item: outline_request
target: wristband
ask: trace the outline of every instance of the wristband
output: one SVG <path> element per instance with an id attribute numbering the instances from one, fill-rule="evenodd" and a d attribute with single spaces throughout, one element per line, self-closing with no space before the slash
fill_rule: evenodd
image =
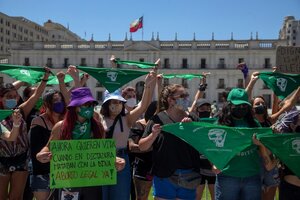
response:
<path id="1" fill-rule="evenodd" d="M 18 128 L 20 127 L 21 123 L 18 125 L 17 125 L 14 123 L 13 122 L 13 127 Z"/>

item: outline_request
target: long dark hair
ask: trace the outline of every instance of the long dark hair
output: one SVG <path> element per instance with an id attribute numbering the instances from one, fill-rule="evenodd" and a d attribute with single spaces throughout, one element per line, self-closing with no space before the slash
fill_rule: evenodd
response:
<path id="1" fill-rule="evenodd" d="M 111 100 L 108 100 L 108 101 L 103 104 L 102 104 L 100 112 L 100 114 L 104 116 L 105 117 L 109 117 L 110 115 L 109 108 L 109 104 Z M 122 115 L 120 116 L 125 116 L 125 106 L 124 104 L 126 103 L 122 102 L 122 110 L 120 114 Z"/>
<path id="2" fill-rule="evenodd" d="M 266 105 L 263 106 L 265 106 L 265 110 L 263 114 L 263 116 L 264 122 L 265 122 L 271 126 L 272 123 L 270 122 L 268 113 Z M 254 100 L 258 98 L 262 99 L 265 103 L 266 103 L 266 102 L 263 96 L 254 96 L 250 101 L 251 105 L 254 106 Z"/>
<path id="3" fill-rule="evenodd" d="M 169 108 L 168 97 L 174 95 L 179 88 L 183 88 L 183 86 L 178 84 L 172 84 L 165 86 L 162 90 L 160 94 L 157 109 L 157 113 L 163 111 L 163 110 L 167 110 Z"/>
<path id="4" fill-rule="evenodd" d="M 63 125 L 62 130 L 61 139 L 65 140 L 69 140 L 72 139 L 72 132 L 75 126 L 75 123 L 77 120 L 78 119 L 76 111 L 76 107 L 69 107 L 66 113 L 63 121 Z M 93 138 L 104 138 L 105 134 L 104 128 L 102 124 L 103 123 L 101 123 L 93 117 L 91 119 L 91 128 L 93 136 Z"/>
<path id="5" fill-rule="evenodd" d="M 224 125 L 232 127 L 236 126 L 234 124 L 234 120 L 232 116 L 231 109 L 232 104 L 229 102 L 225 102 L 227 103 L 224 103 L 221 113 L 220 113 L 218 122 L 220 125 Z M 248 111 L 245 117 L 244 118 L 247 122 L 250 128 L 251 127 L 258 127 L 258 123 L 255 121 L 251 107 L 249 105 L 248 110 Z"/>

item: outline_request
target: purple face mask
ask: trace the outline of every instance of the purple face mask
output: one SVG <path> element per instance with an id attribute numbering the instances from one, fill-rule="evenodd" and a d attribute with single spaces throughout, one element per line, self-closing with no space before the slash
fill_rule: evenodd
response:
<path id="1" fill-rule="evenodd" d="M 64 112 L 65 105 L 64 102 L 60 101 L 61 102 L 57 102 L 53 104 L 53 111 L 60 114 Z"/>

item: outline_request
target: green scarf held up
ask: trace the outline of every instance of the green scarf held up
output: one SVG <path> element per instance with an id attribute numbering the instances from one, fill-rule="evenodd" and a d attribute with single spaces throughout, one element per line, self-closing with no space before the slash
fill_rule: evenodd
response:
<path id="1" fill-rule="evenodd" d="M 232 158 L 236 156 L 236 154 L 253 145 L 252 139 L 254 132 L 258 135 L 264 133 L 273 131 L 269 128 L 239 128 L 215 125 L 209 123 L 199 122 L 190 122 L 186 123 L 177 123 L 165 125 L 163 126 L 163 130 L 172 134 L 178 137 L 183 140 L 189 144 L 202 154 L 219 169 L 223 170 Z"/>
<path id="2" fill-rule="evenodd" d="M 147 68 L 152 68 L 157 65 L 155 63 L 141 62 L 126 60 L 120 60 L 116 59 L 115 62 L 118 64 L 123 64 L 136 66 L 140 68 L 146 69 Z"/>
<path id="3" fill-rule="evenodd" d="M 57 76 L 52 76 L 54 75 L 50 76 L 49 77 L 47 83 L 47 85 L 55 85 L 59 84 L 59 82 L 57 78 Z M 68 83 L 74 80 L 73 79 L 69 74 L 66 74 L 64 79 L 64 83 Z M 84 73 L 80 73 L 79 76 L 81 77 L 83 74 Z"/>
<path id="4" fill-rule="evenodd" d="M 138 71 L 134 70 L 130 70 L 111 68 L 98 68 L 81 66 L 77 66 L 77 69 L 81 70 L 87 73 L 93 77 L 102 84 L 103 84 L 106 89 L 111 93 L 120 88 L 127 83 L 141 76 L 148 74 L 148 72 Z"/>
<path id="5" fill-rule="evenodd" d="M 7 117 L 11 115 L 13 115 L 11 114 L 15 111 L 11 110 L 0 110 L 0 121 L 1 121 Z"/>
<path id="6" fill-rule="evenodd" d="M 24 82 L 31 83 L 29 84 L 34 84 L 40 82 L 43 77 L 45 73 L 45 71 L 44 67 L 34 66 L 26 66 L 14 65 L 4 64 L 0 64 L 0 72 L 6 74 L 11 77 L 21 81 Z"/>
<path id="7" fill-rule="evenodd" d="M 280 134 L 268 133 L 270 134 L 266 134 L 258 135 L 258 139 L 274 154 L 293 172 L 300 178 L 300 169 L 299 165 L 300 161 L 300 133 L 288 134 Z"/>
<path id="8" fill-rule="evenodd" d="M 199 79 L 203 78 L 203 75 L 197 74 L 163 74 L 163 78 L 171 79 L 172 78 L 181 78 L 185 79 L 190 80 L 194 78 L 201 78 Z"/>
<path id="9" fill-rule="evenodd" d="M 296 89 L 300 86 L 300 75 L 296 74 L 286 74 L 275 72 L 259 72 L 261 73 L 257 76 L 264 81 L 264 82 L 276 95 L 281 100 L 285 98 L 290 94 Z"/>

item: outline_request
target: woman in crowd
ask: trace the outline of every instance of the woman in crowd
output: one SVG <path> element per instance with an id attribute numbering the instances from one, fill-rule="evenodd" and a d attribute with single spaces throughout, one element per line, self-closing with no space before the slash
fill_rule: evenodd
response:
<path id="1" fill-rule="evenodd" d="M 129 140 L 129 148 L 130 152 L 134 153 L 135 157 L 133 164 L 133 179 L 136 197 L 136 200 L 147 200 L 149 193 L 151 189 L 153 176 L 151 175 L 152 159 L 152 152 L 148 151 L 144 152 L 140 150 L 138 145 L 139 141 L 143 134 L 146 126 L 148 122 L 152 117 L 155 113 L 157 108 L 157 101 L 153 101 L 148 107 L 144 115 L 144 118 L 139 120 L 135 123 L 131 129 L 131 132 Z"/>
<path id="2" fill-rule="evenodd" d="M 29 161 L 28 152 L 29 145 L 26 124 L 25 120 L 26 120 L 30 112 L 45 89 L 49 74 L 50 70 L 46 68 L 46 72 L 41 83 L 31 97 L 25 102 L 18 106 L 21 114 L 22 114 L 22 118 L 17 139 L 13 142 L 8 142 L 0 139 L 0 199 L 23 199 L 23 194 L 24 188 L 27 180 L 28 172 L 28 159 Z M 0 102 L 4 109 L 13 109 L 17 107 L 18 95 L 16 89 L 10 84 L 6 84 L 4 87 L 0 88 Z M 7 118 L 2 120 L 1 124 L 6 127 L 10 132 L 14 127 L 12 116 Z"/>
<path id="3" fill-rule="evenodd" d="M 0 126 L 0 137 L 2 140 L 9 141 L 15 141 L 17 139 L 19 132 L 19 130 L 21 122 L 22 117 L 18 109 L 16 111 L 15 109 L 12 115 L 13 125 L 13 127 L 11 131 L 10 131 L 4 126 L 1 123 Z"/>
<path id="4" fill-rule="evenodd" d="M 229 200 L 250 199 L 256 200 L 261 199 L 261 189 L 260 166 L 259 152 L 257 146 L 253 144 L 231 159 L 227 166 L 221 171 L 215 169 L 217 173 L 215 187 L 215 199 Z M 219 124 L 234 127 L 260 127 L 260 124 L 253 117 L 251 105 L 248 101 L 248 97 L 247 92 L 243 89 L 235 88 L 230 91 L 227 98 L 227 102 L 223 108 L 219 117 Z"/>
<path id="5" fill-rule="evenodd" d="M 126 163 L 125 169 L 117 173 L 117 184 L 110 186 L 103 186 L 103 200 L 117 200 L 121 199 L 128 200 L 130 197 L 130 183 L 131 181 L 130 166 L 127 149 L 128 140 L 130 132 L 130 129 L 137 120 L 146 110 L 151 101 L 151 100 L 156 83 L 156 73 L 150 72 L 145 79 L 145 84 L 142 99 L 139 105 L 134 109 L 130 111 L 125 114 L 125 105 L 126 101 L 120 94 L 118 90 L 113 93 L 106 92 L 105 96 L 100 113 L 102 114 L 103 118 L 104 127 L 106 131 L 106 138 L 112 138 L 116 140 L 117 156 L 125 159 Z"/>
<path id="6" fill-rule="evenodd" d="M 282 200 L 300 199 L 300 178 L 295 175 L 286 165 L 283 165 L 282 170 L 282 174 L 280 183 L 279 194 L 279 199 Z M 283 134 L 286 133 L 293 133 L 299 135 L 300 135 L 300 111 L 296 110 L 292 110 L 284 114 L 280 118 L 272 127 L 273 127 L 274 132 Z"/>
<path id="7" fill-rule="evenodd" d="M 32 173 L 30 177 L 31 181 L 30 187 L 34 193 L 35 198 L 38 200 L 48 200 L 50 193 L 49 183 L 50 181 L 49 177 L 50 169 L 50 163 L 40 163 L 36 158 L 36 154 L 45 146 L 46 146 L 50 136 L 52 128 L 57 122 L 62 120 L 64 115 L 65 109 L 65 104 L 64 99 L 62 95 L 59 91 L 55 90 L 51 90 L 43 95 L 43 101 L 45 112 L 39 116 L 33 119 L 31 126 L 30 132 L 30 145 L 32 165 Z"/>
<path id="8" fill-rule="evenodd" d="M 67 110 L 63 120 L 55 124 L 52 130 L 50 138 L 48 143 L 36 156 L 37 160 L 43 163 L 47 163 L 50 162 L 52 155 L 49 146 L 51 140 L 91 139 L 99 139 L 104 138 L 105 134 L 103 125 L 100 122 L 93 118 L 94 108 L 97 102 L 93 97 L 89 88 L 81 87 L 82 88 L 77 88 L 71 91 L 71 99 L 69 105 L 67 106 Z M 79 192 L 80 200 L 86 200 L 101 199 L 101 187 L 97 186 L 91 187 L 73 188 L 68 191 L 73 192 Z M 119 161 L 116 169 L 122 169 L 123 160 Z"/>
<path id="9" fill-rule="evenodd" d="M 158 105 L 158 113 L 154 115 L 147 125 L 143 137 L 139 142 L 139 148 L 143 151 L 148 150 L 152 148 L 153 156 L 153 160 L 152 173 L 154 177 L 153 182 L 153 193 L 156 199 L 196 199 L 196 188 L 200 183 L 200 176 L 199 172 L 200 164 L 200 156 L 198 152 L 188 144 L 177 137 L 169 133 L 161 131 L 161 125 L 179 122 L 187 122 L 192 121 L 187 112 L 187 106 L 186 93 L 183 86 L 175 84 L 172 84 L 165 87 L 161 92 Z"/>

